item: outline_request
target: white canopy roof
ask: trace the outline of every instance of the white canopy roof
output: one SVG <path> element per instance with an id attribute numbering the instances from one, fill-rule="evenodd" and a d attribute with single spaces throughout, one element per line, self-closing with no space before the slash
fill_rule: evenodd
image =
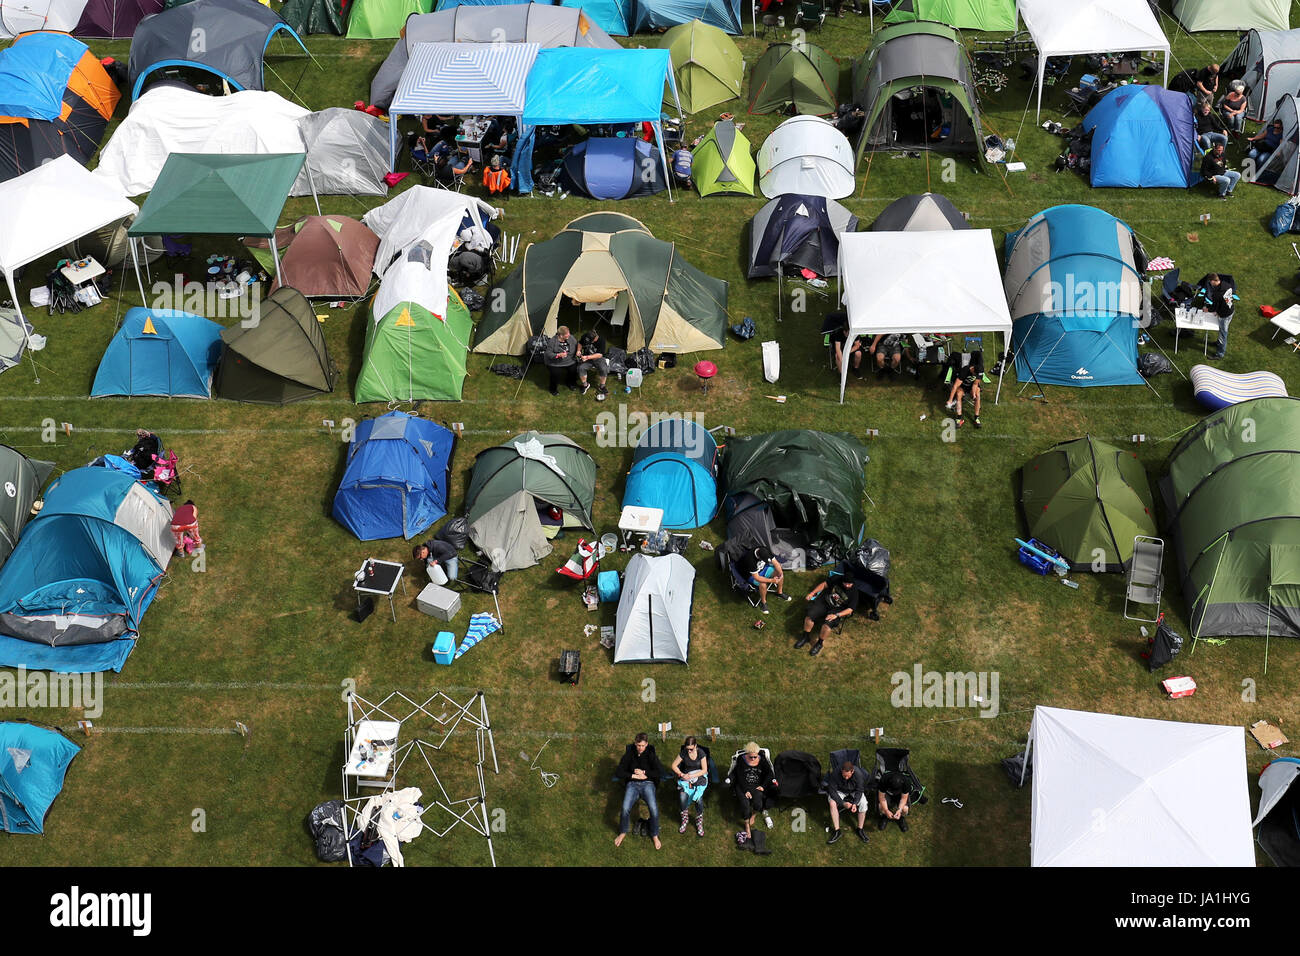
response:
<path id="1" fill-rule="evenodd" d="M 1000 332 L 1009 336 L 1012 325 L 990 230 L 843 233 L 839 251 L 840 296 L 848 311 L 850 335 L 922 332 Z M 848 369 L 847 361 L 841 374 L 841 402 Z"/>
<path id="2" fill-rule="evenodd" d="M 812 115 L 799 115 L 784 121 L 763 141 L 758 154 L 759 185 L 764 197 L 771 198 L 791 193 L 839 199 L 850 195 L 854 189 L 854 152 L 846 137 L 828 121 Z"/>
<path id="3" fill-rule="evenodd" d="M 12 39 L 25 32 L 46 30 L 60 32 L 70 32 L 77 26 L 88 0 L 0 0 L 0 39 Z"/>
<path id="4" fill-rule="evenodd" d="M 1037 866 L 1255 866 L 1243 728 L 1118 716 L 1038 706 L 1030 730 L 1032 769 L 1032 865 Z"/>
<path id="5" fill-rule="evenodd" d="M 386 203 L 367 212 L 360 220 L 380 237 L 381 241 L 375 257 L 374 272 L 381 277 L 395 255 L 405 250 L 426 234 L 431 224 L 454 212 L 459 222 L 469 212 L 477 220 L 487 221 L 499 215 L 499 211 L 488 203 L 473 196 L 435 187 L 415 186 Z M 471 246 L 492 247 L 491 237 L 481 227 L 472 230 Z M 448 256 L 452 249 L 448 245 L 443 254 Z"/>
<path id="6" fill-rule="evenodd" d="M 1039 51 L 1038 96 L 1038 112 L 1041 113 L 1043 81 L 1047 58 L 1083 54 L 1140 51 L 1161 51 L 1165 54 L 1164 74 L 1165 86 L 1168 80 L 1169 43 L 1151 10 L 1148 0 L 1088 0 L 1084 3 L 1065 0 L 1019 0 L 1019 11 Z"/>

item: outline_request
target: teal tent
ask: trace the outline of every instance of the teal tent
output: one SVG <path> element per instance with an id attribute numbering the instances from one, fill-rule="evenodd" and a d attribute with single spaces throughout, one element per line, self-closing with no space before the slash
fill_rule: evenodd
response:
<path id="1" fill-rule="evenodd" d="M 127 313 L 122 325 L 109 344 L 99 366 L 91 392 L 92 397 L 119 396 L 152 396 L 210 398 L 213 375 L 222 355 L 221 325 L 204 318 L 181 311 L 132 308 Z"/>
<path id="2" fill-rule="evenodd" d="M 0 831 L 15 834 L 43 834 L 46 815 L 62 789 L 67 769 L 80 750 L 77 745 L 55 730 L 21 722 L 2 722 L 0 726 Z"/>

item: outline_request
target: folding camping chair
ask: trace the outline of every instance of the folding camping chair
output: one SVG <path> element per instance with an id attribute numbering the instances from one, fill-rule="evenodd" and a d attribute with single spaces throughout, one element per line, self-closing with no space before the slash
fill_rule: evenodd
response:
<path id="1" fill-rule="evenodd" d="M 505 624 L 499 603 L 499 586 L 505 572 L 495 570 L 489 562 L 481 561 L 470 561 L 464 565 L 462 574 L 455 580 L 448 582 L 445 586 L 453 590 L 492 594 L 501 632 L 505 633 Z"/>
<path id="2" fill-rule="evenodd" d="M 925 793 L 926 789 L 910 766 L 909 760 L 910 750 L 902 748 L 877 748 L 874 769 L 868 774 L 867 791 L 868 797 L 875 797 L 880 791 L 881 785 L 886 775 L 897 772 L 903 774 L 909 781 L 908 803 L 911 807 L 929 802 Z"/>
<path id="3" fill-rule="evenodd" d="M 1133 556 L 1130 565 L 1125 596 L 1124 619 L 1153 623 L 1159 619 L 1163 587 L 1162 567 L 1164 543 L 1162 539 L 1139 535 L 1134 538 Z M 1155 616 L 1150 618 L 1130 615 L 1129 604 L 1155 605 Z"/>
<path id="4" fill-rule="evenodd" d="M 729 763 L 727 774 L 723 781 L 723 785 L 730 788 L 735 774 L 738 763 L 745 753 L 743 748 L 734 752 Z M 759 751 L 761 756 L 766 759 L 775 774 L 775 765 L 769 748 L 759 746 Z M 773 807 L 769 806 L 762 811 L 765 817 L 765 821 L 770 828 L 772 825 L 768 816 Z M 771 795 L 773 806 L 780 797 L 779 782 L 778 777 L 778 793 Z"/>
<path id="5" fill-rule="evenodd" d="M 589 542 L 584 539 L 579 539 L 575 552 L 562 567 L 557 568 L 557 573 L 572 580 L 583 581 L 590 579 L 599 572 L 599 562 L 597 542 Z"/>
<path id="6" fill-rule="evenodd" d="M 827 12 L 821 0 L 813 0 L 809 2 L 805 1 L 799 3 L 795 18 L 795 26 L 821 30 L 827 17 Z"/>
<path id="7" fill-rule="evenodd" d="M 757 608 L 759 604 L 758 594 L 759 592 L 758 585 L 752 580 L 750 576 L 742 572 L 735 561 L 719 550 L 718 555 L 719 563 L 728 576 L 732 590 L 740 592 L 753 607 Z"/>

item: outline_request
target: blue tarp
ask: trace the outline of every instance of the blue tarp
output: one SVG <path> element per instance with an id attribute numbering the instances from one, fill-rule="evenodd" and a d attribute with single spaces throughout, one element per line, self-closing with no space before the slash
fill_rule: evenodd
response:
<path id="1" fill-rule="evenodd" d="M 523 122 L 528 125 L 564 125 L 569 124 L 659 122 L 666 83 L 671 77 L 670 52 L 665 49 L 622 49 L 618 50 L 554 48 L 539 51 L 528 80 Z"/>
<path id="2" fill-rule="evenodd" d="M 1199 181 L 1199 171 L 1194 168 L 1196 154 L 1196 123 L 1189 98 L 1185 94 L 1173 92 L 1158 86 L 1127 85 L 1111 91 L 1085 116 L 1082 126 L 1084 131 L 1093 133 L 1091 157 L 1091 185 L 1095 187 L 1187 187 Z"/>
<path id="3" fill-rule="evenodd" d="M 445 515 L 450 461 L 455 435 L 444 426 L 397 411 L 358 424 L 348 455 L 348 463 L 333 504 L 333 516 L 363 541 L 398 537 L 411 538 L 423 532 Z"/>
<path id="4" fill-rule="evenodd" d="M 91 392 L 91 397 L 156 395 L 174 397 L 210 398 L 212 378 L 221 354 L 221 325 L 195 315 L 172 310 L 153 310 L 137 307 L 128 311 L 122 325 L 109 344 L 99 366 Z"/>
<path id="5" fill-rule="evenodd" d="M 49 809 L 62 790 L 67 769 L 81 748 L 56 731 L 30 724 L 4 721 L 0 726 L 0 830 L 10 833 L 40 834 L 44 832 L 44 822 Z"/>
<path id="6" fill-rule="evenodd" d="M 634 33 L 652 32 L 665 29 L 697 19 L 708 25 L 714 26 L 730 34 L 742 34 L 740 0 L 636 0 L 633 28 Z M 581 5 L 587 10 L 586 3 L 576 3 L 572 5 Z"/>
<path id="7" fill-rule="evenodd" d="M 632 469 L 628 478 L 622 506 L 658 508 L 664 511 L 662 527 L 666 529 L 690 529 L 707 525 L 716 514 L 718 503 L 716 476 L 716 443 L 707 430 L 695 422 L 672 417 L 646 429 L 634 452 Z"/>
<path id="8" fill-rule="evenodd" d="M 25 37 L 9 48 L 0 52 L 0 115 L 55 121 L 61 116 L 63 100 L 71 73 L 88 49 L 84 43 L 64 34 L 36 33 Z"/>
<path id="9" fill-rule="evenodd" d="M 1046 289 L 1051 303 L 1047 310 L 1021 314 L 1012 300 L 1013 338 L 1018 379 L 1023 382 L 1083 386 L 1128 385 L 1145 382 L 1136 367 L 1138 326 L 1136 313 L 1124 310 L 1123 305 L 1140 297 L 1139 276 L 1124 260 L 1120 242 L 1132 242 L 1131 228 L 1108 213 L 1086 205 L 1063 205 L 1041 212 L 1023 229 L 1006 236 L 1007 261 L 1020 241 L 1031 243 L 1033 271 L 1024 289 Z"/>

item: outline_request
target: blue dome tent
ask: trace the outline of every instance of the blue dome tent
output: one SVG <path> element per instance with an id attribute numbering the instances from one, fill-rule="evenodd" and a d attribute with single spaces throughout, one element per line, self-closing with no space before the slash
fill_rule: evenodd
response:
<path id="1" fill-rule="evenodd" d="M 667 184 L 658 150 L 650 143 L 634 137 L 592 137 L 577 144 L 564 155 L 563 168 L 570 189 L 598 200 L 617 200 L 654 194 L 663 190 Z"/>
<path id="2" fill-rule="evenodd" d="M 362 541 L 400 537 L 409 539 L 421 533 L 445 515 L 451 453 L 455 438 L 450 429 L 396 410 L 376 418 L 359 423 L 348 453 L 347 467 L 334 500 L 332 515 Z"/>
<path id="3" fill-rule="evenodd" d="M 1184 94 L 1149 85 L 1126 85 L 1112 90 L 1084 117 L 1082 130 L 1093 134 L 1091 156 L 1091 186 L 1096 187 L 1170 187 L 1185 188 L 1200 181 L 1199 172 L 1193 167 L 1197 157 L 1196 140 L 1196 122 L 1189 98 Z"/>
<path id="4" fill-rule="evenodd" d="M 628 477 L 623 505 L 664 509 L 662 527 L 666 529 L 690 529 L 707 525 L 716 514 L 718 503 L 716 476 L 717 446 L 712 436 L 700 423 L 680 418 L 669 418 L 652 425 L 642 435 L 634 452 L 632 469 Z"/>
<path id="5" fill-rule="evenodd" d="M 108 345 L 98 369 L 91 392 L 92 397 L 117 396 L 153 396 L 210 398 L 213 376 L 220 359 L 222 326 L 196 315 L 175 310 L 153 310 L 137 307 L 129 310 L 121 326 Z"/>
<path id="6" fill-rule="evenodd" d="M 46 814 L 63 788 L 66 772 L 81 748 L 55 730 L 21 722 L 2 722 L 0 726 L 0 831 L 16 834 L 43 834 Z"/>
<path id="7" fill-rule="evenodd" d="M 87 466 L 69 471 L 54 481 L 46 493 L 42 510 L 27 524 L 10 559 L 0 570 L 0 666 L 73 673 L 120 671 L 135 642 L 143 614 L 153 600 L 175 546 L 170 532 L 171 504 L 130 475 L 112 468 Z"/>
<path id="8" fill-rule="evenodd" d="M 1137 340 L 1142 304 L 1142 278 L 1148 258 L 1129 225 L 1098 208 L 1063 204 L 1038 213 L 1020 230 L 1007 235 L 1005 289 L 1013 323 L 1012 337 L 1018 378 L 1023 382 L 1083 386 L 1144 384 L 1137 368 Z"/>
<path id="9" fill-rule="evenodd" d="M 742 33 L 740 0 L 637 0 L 633 5 L 632 32 L 643 33 L 661 30 L 697 19 L 707 25 L 713 26 L 733 35 Z"/>

